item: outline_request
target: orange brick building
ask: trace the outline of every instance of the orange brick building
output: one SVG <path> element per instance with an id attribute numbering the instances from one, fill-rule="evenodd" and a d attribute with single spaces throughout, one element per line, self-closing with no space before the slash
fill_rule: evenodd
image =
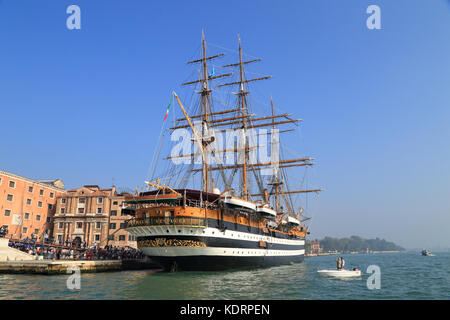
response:
<path id="1" fill-rule="evenodd" d="M 8 238 L 18 239 L 29 238 L 33 237 L 40 240 L 43 239 L 45 232 L 50 236 L 53 228 L 52 223 L 53 216 L 56 208 L 56 198 L 66 193 L 62 180 L 34 180 L 0 170 L 0 226 L 8 225 Z"/>
<path id="2" fill-rule="evenodd" d="M 54 218 L 53 236 L 55 237 L 56 243 L 64 243 L 69 239 L 77 245 L 85 245 L 89 248 L 95 244 L 101 247 L 106 245 L 119 246 L 121 247 L 126 246 L 136 247 L 136 242 L 133 238 L 126 230 L 122 230 L 124 222 L 133 217 L 123 214 L 121 210 L 124 196 L 118 194 L 115 187 L 107 189 L 101 188 L 96 185 L 87 185 L 77 189 L 70 190 L 65 194 L 57 197 L 56 212 Z"/>

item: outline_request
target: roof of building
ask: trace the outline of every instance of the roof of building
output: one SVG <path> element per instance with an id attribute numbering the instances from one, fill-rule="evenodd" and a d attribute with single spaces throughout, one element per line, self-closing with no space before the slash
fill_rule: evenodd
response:
<path id="1" fill-rule="evenodd" d="M 85 185 L 82 187 L 90 188 L 94 188 L 99 189 L 101 188 L 97 185 Z"/>
<path id="2" fill-rule="evenodd" d="M 56 189 L 59 191 L 63 192 L 67 191 L 64 188 L 64 184 L 61 179 L 47 180 L 36 180 L 28 178 L 15 174 L 1 170 L 0 169 L 0 174 L 6 175 L 16 179 L 20 179 L 28 182 L 40 185 L 46 187 L 48 187 Z"/>

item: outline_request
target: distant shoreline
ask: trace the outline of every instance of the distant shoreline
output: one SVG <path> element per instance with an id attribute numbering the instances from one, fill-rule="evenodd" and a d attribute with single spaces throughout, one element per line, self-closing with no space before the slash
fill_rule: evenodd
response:
<path id="1" fill-rule="evenodd" d="M 354 254 L 370 254 L 389 253 L 399 253 L 403 251 L 371 251 L 369 252 L 352 252 L 348 253 L 338 252 L 333 252 L 314 254 L 309 254 L 305 253 L 305 257 L 325 256 L 332 255 Z"/>

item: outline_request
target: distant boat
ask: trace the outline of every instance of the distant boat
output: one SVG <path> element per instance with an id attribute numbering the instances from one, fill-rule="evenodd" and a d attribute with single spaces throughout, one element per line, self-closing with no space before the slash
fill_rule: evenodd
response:
<path id="1" fill-rule="evenodd" d="M 432 256 L 431 252 L 430 251 L 425 249 L 426 250 L 422 250 L 421 254 L 423 255 L 421 256 Z"/>

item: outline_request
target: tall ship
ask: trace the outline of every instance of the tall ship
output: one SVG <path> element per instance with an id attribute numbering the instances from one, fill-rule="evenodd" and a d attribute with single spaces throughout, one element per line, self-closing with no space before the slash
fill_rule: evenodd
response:
<path id="1" fill-rule="evenodd" d="M 313 164 L 311 157 L 284 158 L 285 150 L 280 142 L 283 134 L 297 130 L 300 119 L 294 119 L 291 114 L 276 112 L 272 98 L 267 101 L 268 110 L 258 106 L 254 109 L 250 97 L 250 83 L 268 79 L 272 76 L 247 77 L 246 67 L 262 59 L 244 59 L 240 36 L 236 60 L 231 63 L 218 65 L 225 53 L 207 55 L 207 44 L 203 33 L 200 57 L 187 63 L 196 67 L 196 79 L 182 84 L 183 88 L 189 88 L 191 100 L 190 104 L 173 92 L 167 113 L 173 103 L 179 105 L 179 116 L 174 118 L 170 127 L 161 129 L 160 144 L 155 153 L 152 173 L 146 182 L 146 189 L 126 197 L 125 209 L 135 216 L 126 223 L 126 228 L 136 239 L 138 246 L 144 254 L 168 271 L 201 270 L 219 270 L 235 268 L 260 268 L 302 262 L 304 258 L 305 238 L 308 233 L 304 206 L 298 204 L 298 198 L 311 193 L 318 193 L 321 189 L 307 187 L 303 175 L 303 180 L 288 171 L 294 169 L 304 171 Z M 170 132 L 170 142 L 176 142 L 170 151 L 170 155 L 164 157 L 166 165 L 163 173 L 156 177 L 164 167 L 159 162 L 162 146 L 166 145 L 164 132 Z M 289 180 L 295 181 L 301 188 L 292 188 Z M 226 70 L 221 74 L 215 74 L 215 69 Z M 290 147 L 296 152 L 298 147 L 291 143 Z"/>

